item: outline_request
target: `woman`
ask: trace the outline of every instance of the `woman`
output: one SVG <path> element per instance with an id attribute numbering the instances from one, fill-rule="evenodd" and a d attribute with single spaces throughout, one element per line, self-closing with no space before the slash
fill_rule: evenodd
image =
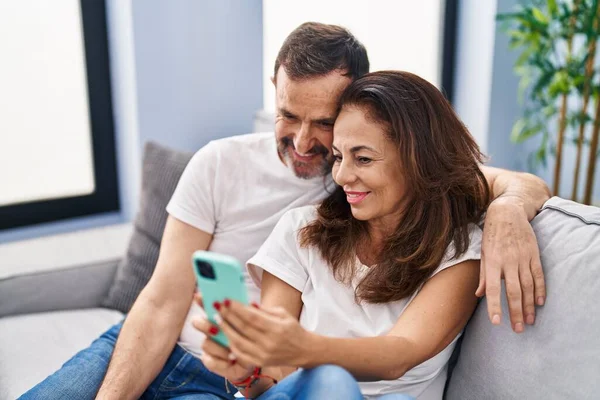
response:
<path id="1" fill-rule="evenodd" d="M 489 191 L 479 167 L 482 156 L 475 142 L 441 93 L 425 80 L 406 72 L 384 71 L 368 74 L 352 83 L 342 95 L 339 115 L 334 127 L 333 149 L 335 160 L 332 176 L 339 187 L 320 206 L 295 209 L 285 214 L 259 251 L 248 263 L 252 276 L 262 288 L 261 306 L 247 307 L 227 300 L 220 309 L 222 319 L 217 327 L 204 320 L 195 323 L 208 336 L 222 330 L 230 339 L 231 349 L 226 349 L 209 340 L 205 341 L 203 361 L 207 368 L 235 383 L 250 398 L 268 399 L 278 394 L 296 398 L 360 398 L 361 394 L 368 398 L 403 393 L 423 399 L 441 399 L 447 371 L 447 363 L 456 342 L 476 305 L 475 291 L 478 283 L 481 233 L 477 225 L 489 201 Z M 328 385 L 327 374 L 333 371 L 339 376 L 344 368 L 360 383 L 352 395 L 339 393 L 346 384 Z"/>

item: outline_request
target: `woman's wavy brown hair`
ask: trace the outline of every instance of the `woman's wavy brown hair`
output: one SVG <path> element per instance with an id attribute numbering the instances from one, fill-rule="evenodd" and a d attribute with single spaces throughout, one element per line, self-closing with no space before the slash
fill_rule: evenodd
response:
<path id="1" fill-rule="evenodd" d="M 396 146 L 400 156 L 403 177 L 410 192 L 406 202 L 406 209 L 394 233 L 388 237 L 376 259 L 376 265 L 372 266 L 356 288 L 356 300 L 377 303 L 391 302 L 410 296 L 426 281 L 443 260 L 447 248 L 453 240 L 455 251 L 452 257 L 457 257 L 465 252 L 469 245 L 469 223 L 479 223 L 490 199 L 490 192 L 484 176 L 479 167 L 484 158 L 475 141 L 440 91 L 427 81 L 411 73 L 396 71 L 381 71 L 367 74 L 353 82 L 344 92 L 339 103 L 340 108 L 351 106 L 364 110 L 368 118 L 384 127 L 389 137 Z M 318 218 L 299 232 L 300 245 L 317 247 L 339 281 L 348 285 L 356 275 L 356 252 L 360 243 L 368 239 L 367 222 L 355 219 L 341 187 L 337 189 L 318 207 Z"/>

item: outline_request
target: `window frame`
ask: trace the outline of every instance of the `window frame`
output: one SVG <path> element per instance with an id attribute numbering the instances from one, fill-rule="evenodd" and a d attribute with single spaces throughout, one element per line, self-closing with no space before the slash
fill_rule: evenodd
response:
<path id="1" fill-rule="evenodd" d="M 454 105 L 454 88 L 456 60 L 457 25 L 459 8 L 458 4 L 458 0 L 445 0 L 444 10 L 442 54 L 442 69 L 441 90 L 444 94 L 450 103 Z"/>
<path id="2" fill-rule="evenodd" d="M 95 188 L 94 192 L 88 195 L 68 197 L 57 199 L 36 201 L 4 206 L 0 206 L 0 231 L 25 226 L 120 210 L 116 157 L 115 137 L 111 87 L 106 10 L 106 0 L 80 0 L 86 66 L 90 124 L 92 141 Z"/>

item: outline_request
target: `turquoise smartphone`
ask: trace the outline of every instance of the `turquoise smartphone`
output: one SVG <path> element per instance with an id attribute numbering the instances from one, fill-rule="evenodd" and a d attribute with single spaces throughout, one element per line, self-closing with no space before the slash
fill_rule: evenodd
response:
<path id="1" fill-rule="evenodd" d="M 224 299 L 228 298 L 239 302 L 243 304 L 248 304 L 248 296 L 243 273 L 243 268 L 239 262 L 234 257 L 207 251 L 197 251 L 193 254 L 192 261 L 198 288 L 203 298 L 204 309 L 210 321 L 216 324 L 215 316 L 218 311 L 212 306 L 216 302 L 222 303 Z M 221 330 L 217 335 L 210 337 L 216 342 L 226 347 L 229 347 L 228 339 Z"/>

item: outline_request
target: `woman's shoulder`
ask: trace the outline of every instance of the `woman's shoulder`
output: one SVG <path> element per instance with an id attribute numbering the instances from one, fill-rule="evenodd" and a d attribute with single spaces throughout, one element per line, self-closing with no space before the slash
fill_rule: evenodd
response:
<path id="1" fill-rule="evenodd" d="M 474 223 L 470 223 L 468 226 L 469 238 L 469 243 L 467 251 L 476 251 L 480 253 L 481 249 L 481 243 L 483 232 L 480 226 Z"/>
<path id="2" fill-rule="evenodd" d="M 476 224 L 472 223 L 467 226 L 469 235 L 468 246 L 465 251 L 460 254 L 457 254 L 457 249 L 453 240 L 446 249 L 443 259 L 439 267 L 434 272 L 432 276 L 447 268 L 465 261 L 472 260 L 481 260 L 481 251 L 482 229 Z"/>
<path id="3" fill-rule="evenodd" d="M 468 235 L 469 233 L 468 244 L 465 253 L 475 254 L 480 255 L 481 250 L 482 230 L 477 224 L 471 223 L 467 226 Z M 456 254 L 455 244 L 453 240 L 448 247 L 446 253 L 446 257 L 451 257 Z"/>

